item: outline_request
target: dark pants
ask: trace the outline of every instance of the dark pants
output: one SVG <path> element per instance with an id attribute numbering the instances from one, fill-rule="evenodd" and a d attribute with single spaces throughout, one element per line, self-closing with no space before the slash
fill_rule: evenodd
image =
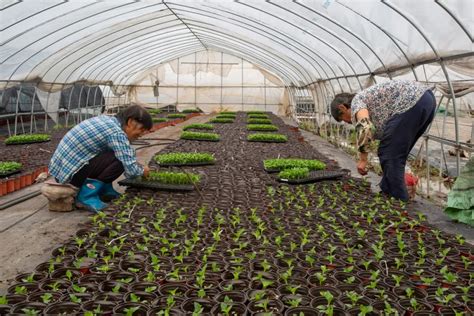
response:
<path id="1" fill-rule="evenodd" d="M 382 192 L 401 200 L 407 201 L 409 198 L 404 178 L 406 161 L 410 152 L 419 138 L 423 135 L 434 117 L 436 105 L 436 100 L 431 90 L 427 90 L 414 107 L 403 113 L 395 115 L 387 122 L 384 131 L 378 150 L 378 154 L 383 172 L 383 176 L 380 185 Z"/>
<path id="2" fill-rule="evenodd" d="M 71 184 L 76 187 L 80 188 L 87 178 L 95 179 L 105 183 L 110 183 L 117 179 L 124 171 L 123 165 L 115 156 L 113 151 L 107 151 L 100 154 L 90 160 L 88 164 L 81 168 L 73 177 L 70 183 Z"/>

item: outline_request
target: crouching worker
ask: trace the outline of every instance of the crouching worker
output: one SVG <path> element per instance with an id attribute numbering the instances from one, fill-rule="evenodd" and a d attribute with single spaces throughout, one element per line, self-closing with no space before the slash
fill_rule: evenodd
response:
<path id="1" fill-rule="evenodd" d="M 359 160 L 357 166 L 358 172 L 364 176 L 367 172 L 368 150 L 371 142 L 375 139 L 379 139 L 378 155 L 383 172 L 383 176 L 380 185 L 382 192 L 401 200 L 407 201 L 409 197 L 405 183 L 405 169 L 406 161 L 411 150 L 417 141 L 427 129 L 434 117 L 436 102 L 434 95 L 430 88 L 420 83 L 401 80 L 394 80 L 374 85 L 356 94 L 343 93 L 336 95 L 331 104 L 331 114 L 336 120 L 355 124 L 357 145 L 359 153 Z"/>
<path id="2" fill-rule="evenodd" d="M 152 118 L 145 109 L 137 105 L 133 105 L 120 112 L 114 117 L 103 115 L 85 120 L 70 130 L 62 139 L 52 157 L 49 166 L 49 171 L 59 184 L 69 184 L 79 189 L 76 199 L 76 206 L 95 212 L 102 210 L 108 205 L 99 198 L 117 198 L 120 194 L 113 188 L 112 184 L 124 171 L 126 177 L 147 176 L 150 168 L 138 165 L 135 150 L 131 147 L 130 142 L 138 138 L 152 128 Z"/>

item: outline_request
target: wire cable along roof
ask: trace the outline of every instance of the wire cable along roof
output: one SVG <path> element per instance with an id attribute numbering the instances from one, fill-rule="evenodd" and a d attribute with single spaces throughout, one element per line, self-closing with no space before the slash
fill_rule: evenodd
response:
<path id="1" fill-rule="evenodd" d="M 72 83 L 77 81 L 108 82 L 114 85 L 132 85 L 153 67 L 196 52 L 219 51 L 242 58 L 277 76 L 288 86 L 301 87 L 322 80 L 335 79 L 335 89 L 348 88 L 356 91 L 366 84 L 365 80 L 372 75 L 390 76 L 410 71 L 417 80 L 417 73 L 414 69 L 417 65 L 444 62 L 447 68 L 446 75 L 462 80 L 473 79 L 473 2 L 468 0 L 376 1 L 311 0 L 227 1 L 220 0 L 198 1 L 86 1 L 27 1 L 2 0 L 0 25 L 2 46 L 0 54 L 1 65 L 0 80 L 5 82 L 40 81 L 44 83 Z"/>

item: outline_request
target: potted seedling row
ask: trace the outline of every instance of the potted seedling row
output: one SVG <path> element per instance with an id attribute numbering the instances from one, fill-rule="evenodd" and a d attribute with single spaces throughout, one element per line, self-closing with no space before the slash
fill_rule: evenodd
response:
<path id="1" fill-rule="evenodd" d="M 277 159 L 268 159 L 263 161 L 263 165 L 266 172 L 279 172 L 286 169 L 297 168 L 306 168 L 311 171 L 314 170 L 322 170 L 326 168 L 326 164 L 319 160 L 313 159 L 287 158 L 279 158 Z"/>
<path id="2" fill-rule="evenodd" d="M 23 135 L 17 135 L 8 137 L 5 141 L 6 146 L 7 145 L 14 145 L 27 144 L 36 143 L 47 142 L 51 140 L 51 136 L 47 134 L 25 134 Z"/>
<path id="3" fill-rule="evenodd" d="M 269 133 L 255 133 L 247 136 L 247 140 L 250 142 L 256 142 L 277 143 L 283 143 L 288 141 L 288 139 L 285 135 L 281 134 Z"/>
<path id="4" fill-rule="evenodd" d="M 154 159 L 160 166 L 196 166 L 211 165 L 215 163 L 215 159 L 213 155 L 209 153 L 186 153 L 180 152 L 182 153 L 174 153 L 160 154 L 155 156 Z"/>
<path id="5" fill-rule="evenodd" d="M 247 126 L 247 130 L 250 131 L 270 131 L 268 132 L 277 131 L 278 129 L 278 127 L 274 125 L 262 124 L 248 124 Z"/>
<path id="6" fill-rule="evenodd" d="M 193 113 L 199 113 L 203 112 L 201 110 L 197 108 L 192 108 L 194 109 L 186 109 L 182 110 L 182 113 L 188 113 L 186 114 Z"/>
<path id="7" fill-rule="evenodd" d="M 171 113 L 173 114 L 168 114 L 167 117 L 169 119 L 182 119 L 186 118 L 187 115 L 186 114 L 178 113 Z"/>
<path id="8" fill-rule="evenodd" d="M 191 124 L 184 127 L 183 128 L 184 131 L 189 130 L 213 130 L 214 128 L 215 127 L 211 124 L 207 124 L 193 123 L 195 124 Z"/>
<path id="9" fill-rule="evenodd" d="M 163 112 L 159 109 L 147 109 L 148 113 L 152 115 L 156 115 L 161 113 Z"/>
<path id="10" fill-rule="evenodd" d="M 247 124 L 273 124 L 271 120 L 269 119 L 252 118 L 250 118 L 247 120 Z"/>
<path id="11" fill-rule="evenodd" d="M 22 167 L 22 164 L 17 162 L 11 161 L 7 161 L 3 162 L 0 162 L 0 178 L 2 178 L 7 177 L 20 172 Z"/>
<path id="12" fill-rule="evenodd" d="M 220 139 L 219 135 L 215 133 L 199 132 L 184 131 L 181 135 L 181 139 L 189 140 L 204 141 L 211 141 L 216 142 Z"/>
<path id="13" fill-rule="evenodd" d="M 145 188 L 165 190 L 181 190 L 185 191 L 194 190 L 194 186 L 198 184 L 200 180 L 200 176 L 196 174 L 187 173 L 181 172 L 161 172 L 151 171 L 148 177 L 140 177 L 122 180 L 118 183 L 121 185 Z"/>
<path id="14" fill-rule="evenodd" d="M 225 124 L 232 123 L 234 122 L 234 118 L 224 117 L 219 117 L 219 116 L 215 118 L 210 120 L 209 122 L 212 123 L 218 123 Z"/>

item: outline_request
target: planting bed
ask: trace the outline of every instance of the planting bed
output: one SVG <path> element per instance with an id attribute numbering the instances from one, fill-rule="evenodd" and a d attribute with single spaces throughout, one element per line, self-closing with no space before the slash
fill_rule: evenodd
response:
<path id="1" fill-rule="evenodd" d="M 94 310 L 100 305 L 100 311 L 137 315 L 154 314 L 167 309 L 172 316 L 195 312 L 210 314 L 248 315 L 262 313 L 296 315 L 354 315 L 361 314 L 410 315 L 413 308 L 448 315 L 458 312 L 468 315 L 473 307 L 474 288 L 469 288 L 472 282 L 474 248 L 458 238 L 435 230 L 413 211 L 402 204 L 371 193 L 368 183 L 345 176 L 340 180 L 297 186 L 277 183 L 274 177 L 263 169 L 262 160 L 278 157 L 285 158 L 295 157 L 320 160 L 326 164 L 326 170 L 339 170 L 336 164 L 322 156 L 306 143 L 298 140 L 300 135 L 272 115 L 273 122 L 289 140 L 281 144 L 247 142 L 246 116 L 239 112 L 234 123 L 214 126 L 221 142 L 202 142 L 179 140 L 159 153 L 188 152 L 207 152 L 214 155 L 216 163 L 207 167 L 181 167 L 180 169 L 202 175 L 199 190 L 186 193 L 160 192 L 132 188 L 106 212 L 93 217 L 91 222 L 72 239 L 54 251 L 51 262 L 40 265 L 30 274 L 19 276 L 7 294 L 8 305 L 3 305 L 1 312 L 20 312 L 24 309 L 35 309 L 53 313 L 59 310 L 68 314 Z M 150 167 L 159 168 L 153 161 Z"/>
<path id="2" fill-rule="evenodd" d="M 4 145 L 4 138 L 0 138 L 0 151 L 2 154 L 0 158 L 1 161 L 15 161 L 21 163 L 22 165 L 21 173 L 15 176 L 19 176 L 33 171 L 43 166 L 48 166 L 50 158 L 61 139 L 67 131 L 66 129 L 61 129 L 63 130 L 56 131 L 51 134 L 51 141 L 46 142 L 18 145 Z"/>

